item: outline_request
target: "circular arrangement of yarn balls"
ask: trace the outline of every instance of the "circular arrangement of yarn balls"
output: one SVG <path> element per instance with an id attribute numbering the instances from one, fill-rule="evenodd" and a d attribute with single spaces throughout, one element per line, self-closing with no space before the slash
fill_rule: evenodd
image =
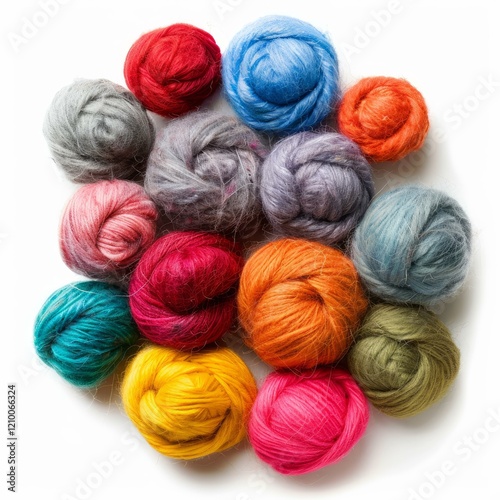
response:
<path id="1" fill-rule="evenodd" d="M 350 350 L 348 356 L 349 370 L 373 405 L 386 414 L 395 417 L 407 417 L 418 414 L 442 398 L 449 388 L 458 373 L 460 361 L 460 353 L 453 341 L 449 331 L 436 315 L 422 308 L 398 305 L 378 304 L 370 310 L 356 336 L 356 341 Z"/>
<path id="2" fill-rule="evenodd" d="M 127 296 L 118 288 L 108 284 L 96 281 L 85 281 L 67 285 L 54 292 L 47 300 L 41 309 L 37 317 L 34 330 L 34 343 L 36 351 L 41 360 L 53 369 L 68 382 L 83 388 L 88 388 L 97 386 L 112 373 L 139 337 L 139 333 L 130 314 Z"/>
<path id="3" fill-rule="evenodd" d="M 246 427 L 252 405 L 258 392 L 253 376 L 242 360 L 232 351 L 225 347 L 193 353 L 183 352 L 161 346 L 150 346 L 140 351 L 127 367 L 121 390 L 124 407 L 129 417 L 151 446 L 164 455 L 177 459 L 190 460 L 226 450 L 240 442 L 246 435 Z"/>
<path id="4" fill-rule="evenodd" d="M 281 134 L 289 134 L 310 129 L 316 125 L 330 113 L 339 96 L 338 81 L 339 77 L 337 56 L 333 47 L 327 37 L 308 23 L 294 18 L 283 16 L 266 16 L 247 26 L 232 39 L 224 56 L 222 69 L 224 90 L 229 102 L 242 120 L 254 129 Z"/>
<path id="5" fill-rule="evenodd" d="M 419 91 L 405 80 L 389 77 L 369 77 L 361 80 L 347 91 L 341 100 L 338 112 L 338 124 L 340 132 L 356 142 L 368 159 L 374 162 L 392 161 L 400 159 L 409 153 L 419 149 L 423 144 L 429 128 L 428 112 L 424 99 Z"/>
<path id="6" fill-rule="evenodd" d="M 235 118 L 215 112 L 200 112 L 192 113 L 172 121 L 158 137 L 148 163 L 145 184 L 146 191 L 166 215 L 175 228 L 227 233 L 244 233 L 255 229 L 255 220 L 260 212 L 259 183 L 260 170 L 265 151 L 256 134 Z"/>
<path id="7" fill-rule="evenodd" d="M 101 181 L 83 186 L 73 195 L 66 207 L 61 220 L 59 238 L 61 252 L 64 262 L 74 271 L 88 277 L 119 282 L 128 277 L 132 267 L 139 259 L 142 254 L 153 242 L 155 237 L 157 213 L 155 206 L 142 187 L 132 182 L 121 180 Z"/>
<path id="8" fill-rule="evenodd" d="M 128 87 L 147 109 L 165 117 L 175 117 L 196 109 L 202 102 L 216 91 L 221 82 L 221 52 L 212 35 L 202 29 L 186 24 L 174 24 L 167 27 L 154 30 L 143 35 L 133 44 L 127 55 L 124 68 L 124 75 Z"/>
<path id="9" fill-rule="evenodd" d="M 131 312 L 142 334 L 154 343 L 185 350 L 200 348 L 217 340 L 230 329 L 234 321 L 236 313 L 235 295 L 243 263 L 240 247 L 234 242 L 216 234 L 191 232 L 171 232 L 157 240 L 142 256 L 132 276 L 129 289 Z"/>
<path id="10" fill-rule="evenodd" d="M 267 244 L 254 253 L 245 264 L 241 277 L 237 300 L 240 321 L 246 333 L 245 342 L 267 363 L 276 368 L 301 369 L 332 363 L 345 354 L 368 306 L 359 278 L 352 262 L 339 251 L 316 242 L 297 239 L 282 239 Z"/>
<path id="11" fill-rule="evenodd" d="M 321 368 L 297 374 L 286 372 L 276 372 L 269 375 L 260 389 L 251 412 L 248 429 L 249 439 L 258 457 L 282 474 L 297 475 L 314 471 L 337 461 L 346 455 L 364 434 L 369 418 L 369 408 L 365 397 L 353 378 L 344 370 Z"/>
<path id="12" fill-rule="evenodd" d="M 117 84 L 104 79 L 92 80 L 83 79 L 76 81 L 60 90 L 55 96 L 46 115 L 43 130 L 46 139 L 54 161 L 60 166 L 71 181 L 79 183 L 88 183 L 106 179 L 138 179 L 144 173 L 146 162 L 154 143 L 155 129 L 144 108 L 131 92 Z"/>
<path id="13" fill-rule="evenodd" d="M 457 201 L 445 193 L 431 188 L 407 185 L 389 191 L 375 198 L 362 219 L 354 234 L 351 251 L 352 259 L 367 289 L 373 294 L 389 302 L 417 304 L 431 306 L 455 294 L 464 282 L 468 271 L 471 253 L 471 225 L 467 216 Z"/>
<path id="14" fill-rule="evenodd" d="M 311 132 L 303 132 L 291 136 L 279 142 L 264 162 L 262 169 L 261 196 L 264 211 L 275 231 L 286 236 L 301 237 L 322 242 L 326 244 L 333 244 L 346 238 L 355 227 L 358 221 L 365 212 L 374 193 L 374 187 L 371 168 L 356 144 L 341 134 L 333 133 L 316 134 Z"/>

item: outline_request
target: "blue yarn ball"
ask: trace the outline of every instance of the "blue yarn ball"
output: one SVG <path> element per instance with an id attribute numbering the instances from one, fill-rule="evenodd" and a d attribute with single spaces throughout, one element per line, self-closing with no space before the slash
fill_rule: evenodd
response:
<path id="1" fill-rule="evenodd" d="M 79 387 L 95 387 L 112 373 L 127 351 L 139 339 L 139 334 L 130 312 L 127 296 L 118 288 L 105 283 L 94 281 L 86 281 L 67 285 L 54 292 L 47 300 L 41 309 L 37 317 L 34 330 L 34 343 L 37 354 L 43 362 L 54 369 L 66 380 Z"/>
<path id="2" fill-rule="evenodd" d="M 266 16 L 247 26 L 233 38 L 223 58 L 222 74 L 225 93 L 234 110 L 246 124 L 255 129 L 280 134 L 288 134 L 311 129 L 327 116 L 340 96 L 337 54 L 326 36 L 308 23 L 287 16 Z"/>
<path id="3" fill-rule="evenodd" d="M 390 302 L 409 303 L 431 306 L 455 294 L 465 280 L 471 256 L 471 223 L 458 202 L 444 192 L 419 186 L 405 186 L 387 192 L 374 199 L 365 214 L 353 237 L 351 252 L 352 259 L 367 289 L 374 295 Z"/>

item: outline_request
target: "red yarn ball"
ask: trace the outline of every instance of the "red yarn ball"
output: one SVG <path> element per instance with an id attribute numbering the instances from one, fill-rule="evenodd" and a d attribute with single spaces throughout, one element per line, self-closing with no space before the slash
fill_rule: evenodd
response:
<path id="1" fill-rule="evenodd" d="M 199 232 L 187 232 L 175 231 L 160 238 L 144 253 L 133 274 L 129 288 L 131 312 L 142 334 L 153 342 L 178 349 L 186 350 L 199 348 L 215 341 L 228 331 L 234 321 L 236 312 L 235 299 L 239 277 L 243 266 L 243 259 L 239 245 L 219 235 Z"/>
<path id="2" fill-rule="evenodd" d="M 129 89 L 146 108 L 162 116 L 173 117 L 181 115 L 196 108 L 219 87 L 221 79 L 221 52 L 213 37 L 202 29 L 186 24 L 174 24 L 168 27 L 157 29 L 142 35 L 130 48 L 125 61 L 124 74 Z"/>

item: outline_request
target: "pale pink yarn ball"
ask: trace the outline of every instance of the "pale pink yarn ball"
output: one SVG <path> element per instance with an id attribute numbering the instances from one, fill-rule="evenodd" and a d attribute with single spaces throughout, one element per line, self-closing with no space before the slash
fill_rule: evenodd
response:
<path id="1" fill-rule="evenodd" d="M 61 254 L 68 267 L 79 274 L 92 278 L 115 282 L 126 281 L 130 274 L 134 265 L 145 251 L 155 240 L 157 212 L 154 204 L 140 185 L 125 180 L 113 180 L 111 181 L 101 181 L 83 186 L 75 193 L 67 205 L 61 219 L 59 238 Z"/>
<path id="2" fill-rule="evenodd" d="M 251 412 L 248 432 L 250 441 L 258 457 L 282 474 L 297 475 L 314 471 L 337 461 L 347 454 L 364 433 L 369 419 L 368 403 L 364 395 L 352 377 L 344 370 L 319 368 L 298 374 L 290 372 L 274 372 L 268 376 L 259 392 Z"/>

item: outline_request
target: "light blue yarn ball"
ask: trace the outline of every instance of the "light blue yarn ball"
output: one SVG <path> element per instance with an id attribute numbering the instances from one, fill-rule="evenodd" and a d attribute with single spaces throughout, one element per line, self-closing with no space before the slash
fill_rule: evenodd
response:
<path id="1" fill-rule="evenodd" d="M 225 94 L 235 111 L 245 123 L 254 129 L 283 135 L 311 129 L 328 115 L 340 96 L 337 54 L 326 36 L 309 24 L 294 18 L 283 16 L 266 16 L 247 26 L 233 38 L 223 58 L 222 73 Z"/>
<path id="2" fill-rule="evenodd" d="M 374 295 L 390 302 L 409 303 L 431 306 L 455 294 L 465 280 L 471 256 L 471 223 L 458 202 L 445 193 L 437 190 L 418 186 L 405 186 L 387 192 L 374 199 L 355 232 L 351 248 L 352 259 L 367 289 Z"/>
<path id="3" fill-rule="evenodd" d="M 127 295 L 117 287 L 97 281 L 86 281 L 71 284 L 58 289 L 49 297 L 41 309 L 36 319 L 34 331 L 34 343 L 36 351 L 41 360 L 60 374 L 64 379 L 79 387 L 95 387 L 112 373 L 127 351 L 139 338 L 138 330 L 131 316 Z"/>

